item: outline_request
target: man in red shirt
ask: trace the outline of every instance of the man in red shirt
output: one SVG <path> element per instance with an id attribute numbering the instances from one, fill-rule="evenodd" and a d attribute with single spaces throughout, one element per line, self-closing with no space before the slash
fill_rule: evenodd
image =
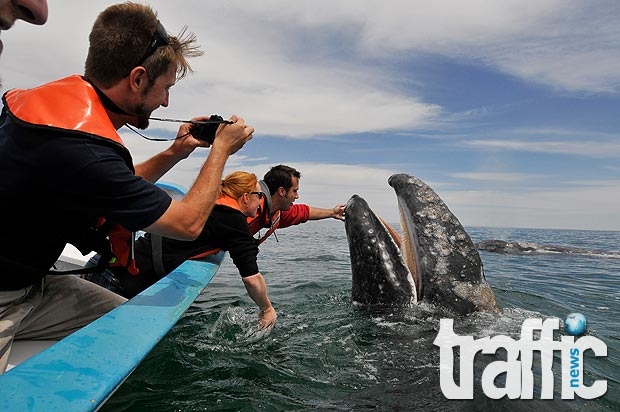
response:
<path id="1" fill-rule="evenodd" d="M 340 204 L 331 209 L 324 209 L 302 204 L 294 204 L 295 200 L 298 199 L 300 172 L 290 166 L 282 165 L 273 166 L 265 175 L 260 184 L 263 191 L 266 195 L 261 202 L 261 207 L 256 217 L 248 218 L 248 223 L 253 234 L 258 233 L 261 228 L 268 228 L 267 232 L 258 238 L 261 243 L 278 228 L 282 228 L 302 223 L 311 220 L 317 220 L 329 218 L 344 220 L 345 204 Z"/>

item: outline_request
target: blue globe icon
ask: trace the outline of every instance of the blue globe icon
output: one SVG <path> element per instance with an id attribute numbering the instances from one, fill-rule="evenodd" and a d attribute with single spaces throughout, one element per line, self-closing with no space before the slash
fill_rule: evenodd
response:
<path id="1" fill-rule="evenodd" d="M 576 336 L 581 335 L 585 332 L 587 324 L 586 318 L 583 314 L 579 313 L 570 313 L 565 320 L 565 325 L 566 331 L 569 335 Z"/>

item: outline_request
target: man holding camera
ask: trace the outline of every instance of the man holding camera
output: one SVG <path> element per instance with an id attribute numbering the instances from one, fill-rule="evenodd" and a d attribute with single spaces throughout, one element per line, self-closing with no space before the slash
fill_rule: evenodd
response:
<path id="1" fill-rule="evenodd" d="M 129 2 L 108 7 L 97 17 L 89 37 L 90 41 L 84 76 L 71 76 L 28 90 L 11 90 L 3 96 L 4 109 L 0 125 L 0 196 L 4 201 L 4 214 L 0 215 L 0 326 L 0 373 L 4 371 L 13 339 L 61 339 L 124 302 L 124 298 L 73 275 L 51 275 L 49 270 L 61 254 L 66 243 L 72 243 L 84 253 L 109 248 L 107 237 L 112 228 L 122 227 L 132 231 L 145 230 L 177 239 L 192 240 L 199 235 L 214 205 L 223 169 L 228 158 L 252 138 L 253 128 L 235 115 L 230 117 L 230 124 L 220 125 L 213 145 L 194 138 L 190 133 L 191 124 L 182 124 L 174 142 L 167 150 L 136 166 L 117 132 L 125 123 L 143 129 L 148 127 L 150 114 L 160 106 L 167 107 L 170 87 L 192 70 L 187 59 L 201 55 L 194 35 L 182 31 L 179 37 L 170 36 L 149 6 Z M 210 146 L 211 150 L 192 187 L 182 200 L 173 200 L 153 183 L 196 148 Z M 209 120 L 209 115 L 191 119 L 196 121 Z"/>

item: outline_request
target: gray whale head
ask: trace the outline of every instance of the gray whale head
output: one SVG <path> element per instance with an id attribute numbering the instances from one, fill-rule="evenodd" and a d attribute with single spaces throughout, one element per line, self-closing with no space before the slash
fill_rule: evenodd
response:
<path id="1" fill-rule="evenodd" d="M 485 278 L 480 256 L 471 239 L 459 221 L 435 192 L 426 184 L 414 176 L 403 174 L 394 174 L 387 180 L 396 193 L 401 220 L 401 238 L 375 215 L 363 199 L 355 195 L 347 202 L 345 225 L 349 245 L 352 271 L 352 299 L 365 305 L 384 304 L 400 305 L 426 301 L 459 314 L 464 314 L 476 311 L 498 311 L 495 297 Z"/>
<path id="2" fill-rule="evenodd" d="M 353 278 L 352 283 L 352 299 L 355 303 L 366 305 L 406 306 L 417 302 L 416 289 L 413 277 L 404 261 L 398 242 L 399 240 L 385 223 L 373 213 L 366 201 L 357 195 L 353 195 L 346 204 L 345 230 L 347 234 Z"/>

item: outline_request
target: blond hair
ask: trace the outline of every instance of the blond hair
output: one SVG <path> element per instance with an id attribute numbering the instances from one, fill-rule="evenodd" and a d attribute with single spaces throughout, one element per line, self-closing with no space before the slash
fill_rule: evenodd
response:
<path id="1" fill-rule="evenodd" d="M 255 191 L 258 180 L 255 174 L 242 171 L 235 171 L 226 176 L 222 182 L 220 189 L 220 194 L 236 199 L 240 197 L 245 193 L 249 193 Z"/>

